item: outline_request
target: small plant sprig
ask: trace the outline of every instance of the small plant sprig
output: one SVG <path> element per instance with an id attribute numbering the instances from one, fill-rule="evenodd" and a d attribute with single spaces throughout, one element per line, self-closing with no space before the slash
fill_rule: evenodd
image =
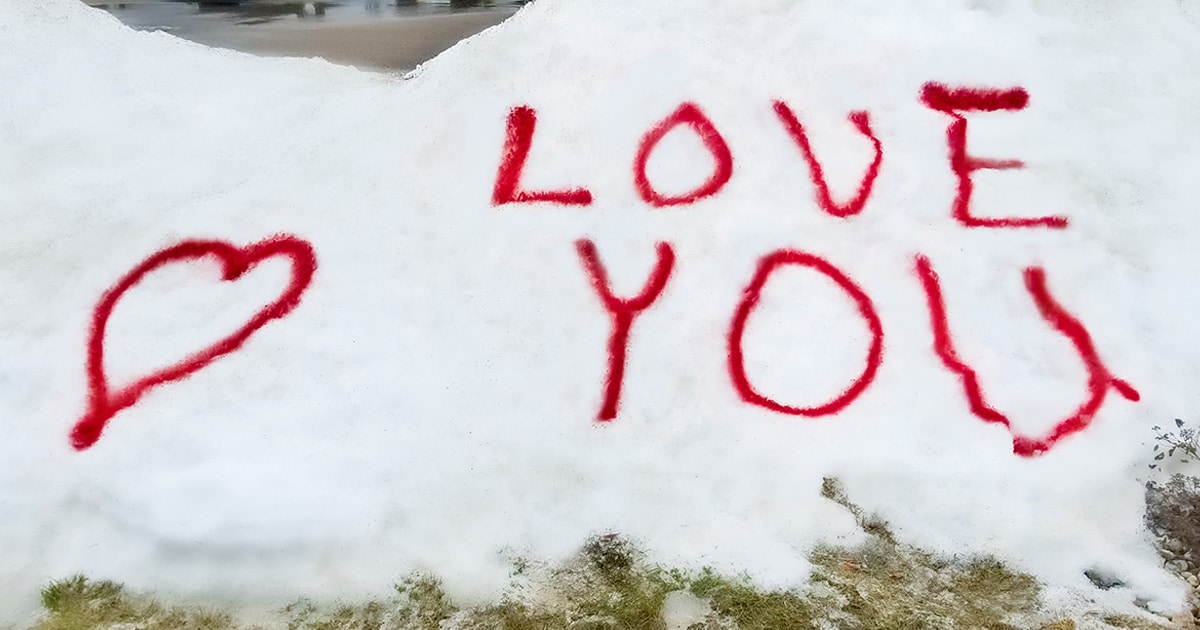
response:
<path id="1" fill-rule="evenodd" d="M 1200 436 L 1195 429 L 1185 427 L 1185 422 L 1181 419 L 1175 418 L 1176 431 L 1165 431 L 1158 425 L 1151 428 L 1156 433 L 1154 449 L 1157 453 L 1154 458 L 1155 462 L 1174 457 L 1177 451 L 1182 452 L 1179 459 L 1180 463 L 1188 463 L 1191 459 L 1200 460 Z M 1158 463 L 1150 463 L 1149 468 L 1154 469 L 1158 467 Z"/>

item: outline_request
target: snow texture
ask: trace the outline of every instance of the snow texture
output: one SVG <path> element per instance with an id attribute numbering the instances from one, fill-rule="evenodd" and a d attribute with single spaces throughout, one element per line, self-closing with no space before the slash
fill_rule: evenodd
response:
<path id="1" fill-rule="evenodd" d="M 161 591 L 275 602 L 296 595 L 361 595 L 416 567 L 438 572 L 456 597 L 487 598 L 505 583 L 507 556 L 565 557 L 593 532 L 620 531 L 664 562 L 748 572 L 767 586 L 802 584 L 812 544 L 857 540 L 852 517 L 818 494 L 823 476 L 841 477 L 852 498 L 890 521 L 902 540 L 949 554 L 992 553 L 1045 581 L 1050 605 L 1129 608 L 1138 596 L 1167 611 L 1181 608 L 1185 586 L 1162 569 L 1141 520 L 1150 427 L 1198 409 L 1200 233 L 1193 174 L 1200 161 L 1197 7 L 1173 1 L 972 0 L 715 2 L 540 0 L 399 80 L 313 60 L 257 58 L 130 29 L 75 0 L 10 0 L 0 14 L 0 583 L 0 611 L 30 612 L 43 582 L 79 571 Z M 109 288 L 151 254 L 188 239 L 221 239 L 243 247 L 282 232 L 313 243 L 319 266 L 298 307 L 255 333 L 242 348 L 120 410 L 91 449 L 74 451 L 67 436 L 88 407 L 86 353 L 93 308 Z M 817 419 L 785 415 L 743 401 L 728 375 L 728 327 L 760 258 L 785 247 L 826 257 L 869 295 L 885 330 L 883 359 L 873 383 L 842 412 Z M 772 275 L 745 333 L 746 374 L 758 391 L 794 407 L 827 402 L 859 374 L 871 339 L 851 299 L 827 277 L 797 266 Z M 214 343 L 284 291 L 289 270 L 272 258 L 229 284 L 204 260 L 161 268 L 117 302 L 106 339 L 109 379 L 117 388 Z M 938 360 L 914 256 L 927 255 L 940 276 L 956 350 L 977 371 L 987 399 L 1023 433 L 1042 436 L 1086 398 L 1087 373 L 1070 343 L 1039 315 L 1021 272 L 1041 265 L 1052 296 L 1086 326 L 1105 366 L 1141 392 L 1137 403 L 1110 392 L 1089 426 L 1035 458 L 1015 456 L 1009 431 L 972 415 L 958 378 Z M 641 137 L 684 102 L 700 106 L 731 149 L 733 176 L 716 194 L 693 203 L 655 209 L 638 196 L 633 163 Z M 966 228 L 950 216 L 956 190 L 945 134 L 952 117 L 920 103 L 928 82 L 1029 92 L 1025 110 L 967 113 L 971 155 L 1024 160 L 1023 170 L 976 170 L 971 210 L 979 216 L 1067 216 L 1068 228 Z M 654 266 L 656 242 L 670 242 L 677 262 L 661 296 L 634 321 L 617 419 L 598 424 L 611 322 L 575 250 L 580 238 L 592 239 L 618 296 L 636 294 Z M 840 219 L 820 210 L 803 156 L 771 107 L 779 98 L 798 115 L 837 200 L 850 199 L 873 153 L 846 115 L 866 109 L 885 156 L 862 214 Z M 534 108 L 538 122 L 521 185 L 530 190 L 588 188 L 591 206 L 491 202 L 511 107 Z M 714 166 L 700 139 L 682 127 L 667 133 L 647 164 L 647 179 L 666 195 L 702 184 Z M 1130 587 L 1098 592 L 1082 573 L 1092 567 L 1118 576 Z"/>

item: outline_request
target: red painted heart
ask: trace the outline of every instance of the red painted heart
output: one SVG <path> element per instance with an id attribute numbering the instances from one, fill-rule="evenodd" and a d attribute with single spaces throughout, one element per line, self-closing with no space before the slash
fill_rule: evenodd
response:
<path id="1" fill-rule="evenodd" d="M 221 241 L 193 240 L 185 241 L 154 254 L 129 272 L 101 298 L 93 313 L 87 349 L 87 372 L 89 388 L 88 410 L 73 428 L 70 437 L 72 446 L 81 452 L 95 444 L 110 419 L 118 412 L 133 405 L 149 390 L 160 385 L 185 378 L 222 356 L 239 349 L 250 336 L 271 320 L 284 317 L 298 305 L 302 294 L 310 284 L 316 268 L 316 259 L 312 244 L 291 235 L 281 235 L 243 248 Z M 217 342 L 177 363 L 160 369 L 116 391 L 110 391 L 104 367 L 104 338 L 109 317 L 121 297 L 151 272 L 165 266 L 212 256 L 221 263 L 223 281 L 233 281 L 262 261 L 278 257 L 287 258 L 291 264 L 291 280 L 280 297 L 259 311 L 239 329 Z"/>

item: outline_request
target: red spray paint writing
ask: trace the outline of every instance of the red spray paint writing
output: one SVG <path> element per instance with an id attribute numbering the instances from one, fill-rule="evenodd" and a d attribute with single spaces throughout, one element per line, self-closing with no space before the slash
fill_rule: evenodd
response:
<path id="1" fill-rule="evenodd" d="M 764 256 L 734 312 L 728 335 L 728 372 L 734 388 L 746 402 L 783 414 L 816 417 L 836 414 L 852 404 L 870 386 L 883 359 L 884 327 L 869 296 L 848 275 L 826 259 L 802 251 L 780 250 Z M 822 404 L 802 408 L 782 403 L 758 391 L 746 374 L 742 344 L 747 323 L 772 272 L 789 265 L 809 268 L 831 279 L 852 301 L 870 333 L 871 342 L 862 372 L 838 396 Z M 694 103 L 684 103 L 644 135 L 636 151 L 633 170 L 634 187 L 647 204 L 656 208 L 687 205 L 715 196 L 734 175 L 734 155 L 713 121 Z M 986 218 L 971 212 L 974 171 L 1023 168 L 1022 161 L 977 158 L 966 153 L 967 112 L 1019 111 L 1026 107 L 1030 98 L 1023 88 L 1000 89 L 954 88 L 930 82 L 922 88 L 920 103 L 953 118 L 946 132 L 949 166 L 957 186 L 950 214 L 957 223 L 968 228 L 1067 228 L 1068 218 L 1060 216 Z M 1105 366 L 1084 324 L 1050 295 L 1043 268 L 1031 267 L 1023 273 L 1027 288 L 1045 322 L 1070 340 L 1089 374 L 1087 398 L 1073 414 L 1057 423 L 1044 437 L 1013 435 L 1013 453 L 1028 457 L 1046 452 L 1062 439 L 1087 428 L 1111 388 L 1130 401 L 1138 401 L 1139 393 Z M 598 421 L 611 421 L 617 415 L 630 331 L 634 318 L 652 305 L 662 292 L 676 261 L 670 244 L 658 244 L 658 261 L 641 293 L 630 299 L 614 297 L 593 243 L 585 239 L 576 243 L 584 268 L 613 323 L 608 349 L 609 361 Z M 798 147 L 809 174 L 818 208 L 836 218 L 849 219 L 863 212 L 883 165 L 884 145 L 874 133 L 868 111 L 853 111 L 848 119 L 873 145 L 873 155 L 854 194 L 842 204 L 833 200 L 823 170 L 798 116 L 785 102 L 775 101 L 772 106 L 785 131 Z M 934 352 L 949 372 L 959 376 L 970 411 L 985 422 L 996 422 L 1012 430 L 1009 418 L 986 403 L 976 372 L 956 353 L 939 279 L 927 257 L 917 256 L 915 272 L 930 312 Z M 707 180 L 688 193 L 670 196 L 657 192 L 646 173 L 647 160 L 659 142 L 670 130 L 684 125 L 698 135 L 714 160 L 714 168 Z M 493 205 L 523 202 L 548 202 L 566 205 L 589 205 L 593 195 L 585 188 L 546 192 L 521 192 L 517 183 L 533 136 L 535 113 L 524 105 L 510 111 L 506 142 L 497 176 Z"/>
<path id="2" fill-rule="evenodd" d="M 112 416 L 136 403 L 149 390 L 184 378 L 237 349 L 271 320 L 286 317 L 298 304 L 315 273 L 316 258 L 311 244 L 293 236 L 281 236 L 242 248 L 220 241 L 186 241 L 158 252 L 134 268 L 105 293 L 94 310 L 87 348 L 88 407 L 71 432 L 71 444 L 80 451 L 94 446 Z M 728 372 L 734 388 L 746 402 L 782 414 L 817 417 L 835 414 L 850 406 L 871 384 L 884 356 L 884 326 L 871 299 L 851 277 L 825 258 L 795 250 L 779 250 L 763 257 L 734 310 L 727 338 Z M 291 263 L 291 279 L 284 292 L 233 333 L 189 357 L 118 388 L 112 388 L 105 372 L 105 330 L 113 309 L 124 294 L 155 269 L 211 257 L 221 265 L 223 280 L 233 281 L 260 262 L 277 256 Z M 872 338 L 862 372 L 831 400 L 804 408 L 779 402 L 758 390 L 746 374 L 742 344 L 748 322 L 772 273 L 786 266 L 808 268 L 831 280 L 850 298 Z M 634 187 L 645 203 L 656 208 L 689 205 L 717 195 L 734 175 L 734 154 L 714 123 L 695 103 L 684 103 L 645 134 L 637 147 L 633 167 Z M 950 170 L 957 185 L 950 216 L 967 228 L 1066 228 L 1066 217 L 986 218 L 972 214 L 973 172 L 984 169 L 1001 170 L 1023 167 L 1020 161 L 977 158 L 966 153 L 967 112 L 1019 111 L 1027 106 L 1029 95 L 1021 88 L 1001 89 L 952 88 L 933 82 L 924 86 L 919 100 L 926 106 L 953 118 L 946 132 Z M 1072 343 L 1088 373 L 1088 396 L 1075 411 L 1040 438 L 1013 434 L 1013 451 L 1021 457 L 1047 453 L 1060 439 L 1086 429 L 1111 389 L 1130 401 L 1138 401 L 1139 393 L 1105 366 L 1085 325 L 1050 295 L 1044 269 L 1032 266 L 1024 271 L 1025 285 L 1043 319 Z M 611 320 L 608 367 L 597 421 L 610 421 L 617 417 L 631 330 L 635 319 L 660 298 L 675 266 L 675 252 L 669 243 L 658 243 L 656 261 L 641 292 L 626 298 L 615 296 L 595 244 L 583 238 L 575 243 L 584 271 Z M 538 119 L 532 107 L 520 106 L 509 111 L 506 134 L 491 200 L 495 206 L 517 203 L 548 203 L 567 206 L 588 206 L 594 201 L 590 189 L 579 186 L 548 190 L 528 190 L 522 182 Z M 798 115 L 780 100 L 772 104 L 785 133 L 794 141 L 807 168 L 819 209 L 836 218 L 850 219 L 863 212 L 880 173 L 884 151 L 865 111 L 851 112 L 848 120 L 873 145 L 873 154 L 852 197 L 840 203 L 833 200 L 823 170 Z M 987 402 L 975 370 L 956 352 L 939 277 L 926 257 L 917 255 L 915 272 L 929 309 L 934 353 L 948 370 L 959 377 L 969 410 L 981 420 L 1012 428 L 1009 418 Z M 666 195 L 657 190 L 646 175 L 647 161 L 664 136 L 679 126 L 695 132 L 714 161 L 713 171 L 704 182 L 683 195 Z"/>

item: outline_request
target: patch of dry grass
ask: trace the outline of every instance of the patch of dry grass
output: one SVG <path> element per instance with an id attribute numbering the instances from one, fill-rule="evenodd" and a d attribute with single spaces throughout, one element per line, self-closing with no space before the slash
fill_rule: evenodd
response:
<path id="1" fill-rule="evenodd" d="M 44 619 L 34 626 L 34 630 L 91 630 L 113 628 L 125 628 L 140 630 L 227 630 L 233 627 L 233 617 L 228 613 L 196 607 L 165 607 L 152 599 L 127 593 L 123 586 L 109 581 L 93 581 L 80 575 L 51 583 L 41 593 L 43 606 L 48 614 Z"/>
<path id="2" fill-rule="evenodd" d="M 899 542 L 887 523 L 854 504 L 834 479 L 825 482 L 822 495 L 849 510 L 869 537 L 864 544 L 854 547 L 819 546 L 810 553 L 813 570 L 803 589 L 763 590 L 746 577 L 666 568 L 651 563 L 632 541 L 610 534 L 593 537 L 568 561 L 554 565 L 523 559 L 514 561 L 513 586 L 496 603 L 465 608 L 455 605 L 435 576 L 416 572 L 398 583 L 391 598 L 359 604 L 322 605 L 301 599 L 281 611 L 270 629 L 308 630 L 667 630 L 663 603 L 674 593 L 687 593 L 707 608 L 688 630 L 780 630 L 812 628 L 847 630 L 1011 630 L 1015 629 L 1072 630 L 1076 621 L 1048 618 L 1040 607 L 1038 582 L 990 557 L 944 558 Z M 78 576 L 50 584 L 42 593 L 47 616 L 30 630 L 252 630 L 227 613 L 194 608 L 166 607 L 113 583 Z M 1134 630 L 1162 629 L 1170 626 L 1139 618 L 1098 614 L 1088 617 L 1089 628 L 1098 624 Z"/>

